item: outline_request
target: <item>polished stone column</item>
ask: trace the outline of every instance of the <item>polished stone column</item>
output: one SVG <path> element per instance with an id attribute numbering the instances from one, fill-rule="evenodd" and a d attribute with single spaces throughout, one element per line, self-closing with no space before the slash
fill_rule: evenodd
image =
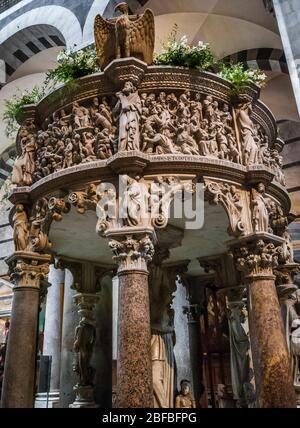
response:
<path id="1" fill-rule="evenodd" d="M 48 290 L 47 296 L 44 334 L 43 355 L 50 356 L 52 357 L 50 389 L 49 400 L 48 407 L 57 407 L 59 403 L 60 373 L 61 349 L 61 338 L 62 316 L 61 315 L 64 282 L 65 278 L 65 271 L 61 269 L 55 269 L 54 265 L 51 265 L 48 277 L 48 280 L 51 285 Z"/>
<path id="2" fill-rule="evenodd" d="M 196 402 L 196 406 L 200 408 L 200 400 L 203 393 L 203 365 L 202 352 L 201 341 L 200 320 L 201 308 L 199 304 L 191 304 L 184 308 L 184 312 L 187 316 L 189 333 L 190 360 L 191 364 L 192 374 L 192 382 L 194 395 Z"/>
<path id="3" fill-rule="evenodd" d="M 119 290 L 118 356 L 117 369 L 117 388 L 116 407 L 123 408 L 148 408 L 153 407 L 153 393 L 151 347 L 150 315 L 149 302 L 148 277 L 147 262 L 151 260 L 154 253 L 153 242 L 153 233 L 152 228 L 145 232 L 141 231 L 133 233 L 131 228 L 127 235 L 118 231 L 106 235 L 110 238 L 109 244 L 115 255 L 114 258 L 118 264 Z"/>
<path id="4" fill-rule="evenodd" d="M 40 290 L 41 282 L 48 272 L 49 268 L 50 256 L 27 252 L 19 251 L 6 260 L 10 267 L 12 278 L 15 284 L 12 308 L 12 316 L 8 340 L 2 395 L 2 408 L 32 408 L 34 405 L 34 388 L 36 361 L 37 331 L 38 325 L 38 317 L 40 301 Z"/>
<path id="5" fill-rule="evenodd" d="M 278 254 L 276 250 L 283 243 L 283 239 L 266 233 L 258 233 L 231 242 L 236 258 L 236 267 L 243 272 L 243 278 L 248 287 L 249 322 L 251 346 L 253 358 L 255 377 L 259 407 L 272 408 L 282 408 L 295 407 L 295 394 L 291 374 L 288 351 L 285 336 L 275 284 L 275 277 L 272 273 L 278 262 Z"/>
<path id="6" fill-rule="evenodd" d="M 73 274 L 66 268 L 65 275 L 64 303 L 63 310 L 63 325 L 62 332 L 61 355 L 60 387 L 60 407 L 64 408 L 68 408 L 70 404 L 74 402 L 75 398 L 75 393 L 73 388 L 76 383 L 77 379 L 76 373 L 73 370 L 73 349 L 75 328 L 79 321 L 79 317 L 76 306 L 74 305 L 73 298 L 77 292 L 72 288 L 77 279 L 75 272 L 74 274 L 75 278 L 73 278 Z"/>

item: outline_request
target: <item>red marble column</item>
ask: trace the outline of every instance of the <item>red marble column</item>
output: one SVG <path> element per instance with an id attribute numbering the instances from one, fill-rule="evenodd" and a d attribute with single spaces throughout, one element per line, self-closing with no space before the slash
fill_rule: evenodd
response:
<path id="1" fill-rule="evenodd" d="M 121 230 L 115 229 L 106 234 L 110 238 L 109 245 L 114 254 L 114 260 L 118 262 L 119 294 L 118 337 L 117 377 L 116 408 L 150 408 L 154 407 L 153 395 L 150 314 L 147 263 L 151 261 L 154 254 L 154 248 L 153 241 L 155 237 L 153 229 L 129 227 Z"/>
<path id="2" fill-rule="evenodd" d="M 291 408 L 296 407 L 295 395 L 287 346 L 275 284 L 275 277 L 272 270 L 278 266 L 278 253 L 284 240 L 276 236 L 266 233 L 257 233 L 231 242 L 231 247 L 235 256 L 236 266 L 238 270 L 242 272 L 242 281 L 248 285 L 248 304 L 250 335 L 258 405 L 263 408 Z"/>
<path id="3" fill-rule="evenodd" d="M 15 282 L 12 310 L 12 316 L 9 334 L 5 365 L 1 407 L 4 408 L 30 408 L 34 407 L 34 388 L 36 361 L 37 331 L 39 306 L 40 302 L 40 281 L 48 271 L 50 256 L 44 256 L 34 253 L 17 252 L 7 261 L 12 267 L 13 278 Z"/>
<path id="4" fill-rule="evenodd" d="M 126 271 L 119 274 L 119 285 L 120 289 L 119 300 L 119 344 L 117 370 L 117 397 L 116 406 L 122 408 L 126 407 L 145 408 L 153 407 L 152 365 L 151 356 L 151 345 L 150 317 L 148 283 L 148 274 L 144 271 Z"/>
<path id="5" fill-rule="evenodd" d="M 295 392 L 292 380 L 289 357 L 276 289 L 273 276 L 249 276 L 248 294 L 249 298 L 249 324 L 255 374 L 257 394 L 259 398 L 259 403 L 260 407 L 271 408 L 286 408 L 295 407 Z"/>

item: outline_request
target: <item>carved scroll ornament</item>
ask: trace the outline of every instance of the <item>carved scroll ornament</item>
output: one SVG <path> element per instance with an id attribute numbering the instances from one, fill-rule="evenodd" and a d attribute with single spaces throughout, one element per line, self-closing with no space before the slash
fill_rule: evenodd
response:
<path id="1" fill-rule="evenodd" d="M 208 200 L 212 203 L 216 204 L 221 203 L 225 209 L 228 216 L 230 222 L 229 231 L 231 235 L 238 236 L 242 236 L 249 232 L 249 227 L 247 224 L 247 218 L 245 217 L 244 210 L 245 201 L 242 198 L 243 191 L 235 185 L 228 183 L 211 181 L 206 179 L 205 182 L 205 189 Z"/>

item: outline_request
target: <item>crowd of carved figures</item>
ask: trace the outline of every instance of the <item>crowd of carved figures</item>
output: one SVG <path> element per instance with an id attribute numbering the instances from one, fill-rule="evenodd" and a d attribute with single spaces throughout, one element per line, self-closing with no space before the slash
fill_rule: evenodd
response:
<path id="1" fill-rule="evenodd" d="M 192 155 L 225 160 L 244 165 L 262 164 L 272 169 L 278 182 L 285 185 L 282 169 L 282 158 L 278 151 L 269 147 L 269 139 L 260 126 L 252 120 L 252 103 L 239 104 L 233 108 L 225 103 L 220 103 L 211 96 L 187 91 L 175 94 L 174 92 L 139 93 L 131 82 L 126 82 L 122 90 L 111 97 L 96 98 L 82 105 L 75 101 L 69 111 L 61 110 L 54 113 L 51 119 L 45 121 L 43 129 L 38 130 L 32 120 L 28 120 L 19 132 L 21 154 L 14 167 L 13 180 L 15 184 L 28 185 L 59 170 L 83 163 L 107 159 L 117 152 L 137 150 L 151 155 L 176 154 Z"/>

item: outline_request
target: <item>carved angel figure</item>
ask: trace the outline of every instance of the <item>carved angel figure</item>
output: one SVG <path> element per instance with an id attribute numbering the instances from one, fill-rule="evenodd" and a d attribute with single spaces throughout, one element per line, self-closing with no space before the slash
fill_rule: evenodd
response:
<path id="1" fill-rule="evenodd" d="M 134 56 L 150 65 L 153 60 L 153 54 L 155 37 L 154 20 L 154 16 L 151 10 L 147 9 L 142 16 L 137 15 L 131 16 L 128 15 L 128 5 L 123 2 L 116 5 L 115 10 L 121 11 L 122 15 L 116 18 L 108 20 L 103 19 L 100 15 L 96 16 L 94 25 L 95 43 L 100 65 L 103 70 L 112 60 Z"/>

